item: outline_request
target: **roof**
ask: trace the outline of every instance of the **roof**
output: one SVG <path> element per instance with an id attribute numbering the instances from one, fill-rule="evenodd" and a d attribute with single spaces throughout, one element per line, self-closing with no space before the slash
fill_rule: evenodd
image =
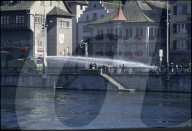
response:
<path id="1" fill-rule="evenodd" d="M 0 6 L 2 12 L 3 11 L 7 11 L 11 10 L 9 11 L 18 10 L 25 10 L 30 8 L 30 6 L 36 1 L 22 1 L 22 2 L 18 4 L 17 2 L 12 2 L 12 3 Z"/>
<path id="2" fill-rule="evenodd" d="M 88 5 L 88 1 L 77 1 L 73 0 L 75 1 L 66 1 L 69 3 L 74 3 L 81 4 Z"/>
<path id="3" fill-rule="evenodd" d="M 67 16 L 71 17 L 75 16 L 70 13 L 68 13 L 68 12 L 63 10 L 58 7 L 54 7 L 47 15 L 48 16 Z"/>
<path id="4" fill-rule="evenodd" d="M 119 2 L 119 8 L 117 16 L 112 20 L 118 21 L 120 20 L 123 21 L 127 21 L 127 20 L 124 15 L 122 11 L 121 4 L 121 2 Z"/>
<path id="5" fill-rule="evenodd" d="M 158 6 L 159 9 L 161 9 L 160 11 L 158 10 L 154 10 L 154 8 L 158 5 L 159 2 L 155 4 L 154 4 L 155 1 L 152 3 L 153 7 L 149 6 L 148 3 L 148 2 L 141 3 L 141 1 L 129 1 L 127 0 L 125 4 L 122 8 L 123 15 L 124 15 L 127 20 L 123 22 L 160 22 L 162 13 L 162 5 L 163 5 L 162 2 L 160 7 Z M 112 21 L 117 16 L 119 12 L 117 8 L 116 10 L 115 10 L 107 16 L 90 23 L 91 24 L 95 24 L 108 23 Z M 155 6 L 153 5 L 157 5 Z"/>
<path id="6" fill-rule="evenodd" d="M 119 6 L 118 5 L 118 4 L 106 2 L 101 2 L 104 8 L 105 7 L 108 11 L 110 13 L 111 13 L 115 10 L 117 10 Z"/>

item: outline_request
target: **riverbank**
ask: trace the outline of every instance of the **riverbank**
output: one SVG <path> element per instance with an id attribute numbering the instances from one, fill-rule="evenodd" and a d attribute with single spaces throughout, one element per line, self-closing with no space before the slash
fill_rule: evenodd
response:
<path id="1" fill-rule="evenodd" d="M 126 75 L 116 74 L 111 74 L 110 76 L 102 75 L 100 71 L 99 70 L 95 70 L 90 72 L 89 70 L 85 70 L 81 72 L 83 73 L 78 74 L 72 73 L 74 74 L 49 74 L 45 75 L 39 74 L 19 74 L 5 75 L 1 75 L 1 86 L 5 86 L 21 87 L 52 88 L 68 89 L 73 90 L 77 89 L 82 90 L 130 90 L 135 91 L 169 92 L 176 92 L 191 93 L 191 74 L 175 75 L 170 75 L 170 79 L 168 81 L 165 75 L 161 75 L 153 74 L 153 75 L 145 73 L 139 74 L 130 74 Z"/>

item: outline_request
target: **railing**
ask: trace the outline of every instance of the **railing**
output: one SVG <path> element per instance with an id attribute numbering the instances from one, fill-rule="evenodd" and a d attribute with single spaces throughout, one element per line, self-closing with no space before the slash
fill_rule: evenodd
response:
<path id="1" fill-rule="evenodd" d="M 191 73 L 191 69 L 190 67 L 186 67 L 180 68 L 182 67 L 175 68 L 177 67 L 167 69 L 166 67 L 163 67 L 155 69 L 151 69 L 147 67 L 127 67 L 123 68 L 117 67 L 109 67 L 111 68 L 105 67 L 103 67 L 98 69 L 101 69 L 101 73 L 109 75 L 113 74 L 120 75 L 137 74 L 141 74 L 160 75 L 169 74 L 173 75 L 182 74 L 186 74 Z M 91 70 L 95 70 L 93 69 L 87 69 L 83 67 L 79 67 L 77 68 L 73 67 L 57 68 L 52 68 L 48 67 L 50 68 L 45 68 L 45 73 L 48 74 L 84 74 L 85 71 L 81 71 L 83 70 L 87 70 L 86 74 L 88 74 L 90 70 L 90 74 L 92 73 Z M 28 74 L 41 74 L 43 73 L 43 69 L 37 69 L 22 67 L 24 68 L 0 68 L 1 75 L 2 74 L 17 74 L 21 73 Z"/>
<path id="2" fill-rule="evenodd" d="M 185 74 L 191 73 L 191 69 L 190 67 L 176 68 L 177 67 L 171 68 L 171 66 L 168 70 L 166 67 L 163 67 L 155 69 L 151 69 L 147 67 L 125 67 L 124 69 L 117 67 L 119 68 L 110 68 L 104 67 L 106 68 L 102 68 L 102 72 L 103 74 L 114 75 L 118 74 L 120 75 L 137 74 L 141 74 L 158 75 L 163 75 L 168 74 L 172 75 Z"/>

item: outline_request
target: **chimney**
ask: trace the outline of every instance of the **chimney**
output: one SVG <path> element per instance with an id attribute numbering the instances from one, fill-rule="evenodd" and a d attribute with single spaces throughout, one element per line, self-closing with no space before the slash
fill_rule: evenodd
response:
<path id="1" fill-rule="evenodd" d="M 127 21 L 127 20 L 124 15 L 122 11 L 121 5 L 121 1 L 119 0 L 119 11 L 117 15 L 113 20 L 116 21 Z"/>

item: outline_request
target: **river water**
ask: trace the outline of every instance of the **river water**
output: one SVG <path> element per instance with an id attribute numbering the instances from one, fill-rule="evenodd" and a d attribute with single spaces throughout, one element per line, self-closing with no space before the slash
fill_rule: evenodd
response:
<path id="1" fill-rule="evenodd" d="M 42 130 L 49 129 L 98 129 L 121 128 L 142 128 L 165 127 L 191 127 L 191 94 L 189 93 L 144 92 L 125 92 L 111 91 L 67 90 L 56 90 L 48 88 L 25 88 L 5 87 L 1 87 L 1 129 L 37 129 Z"/>

